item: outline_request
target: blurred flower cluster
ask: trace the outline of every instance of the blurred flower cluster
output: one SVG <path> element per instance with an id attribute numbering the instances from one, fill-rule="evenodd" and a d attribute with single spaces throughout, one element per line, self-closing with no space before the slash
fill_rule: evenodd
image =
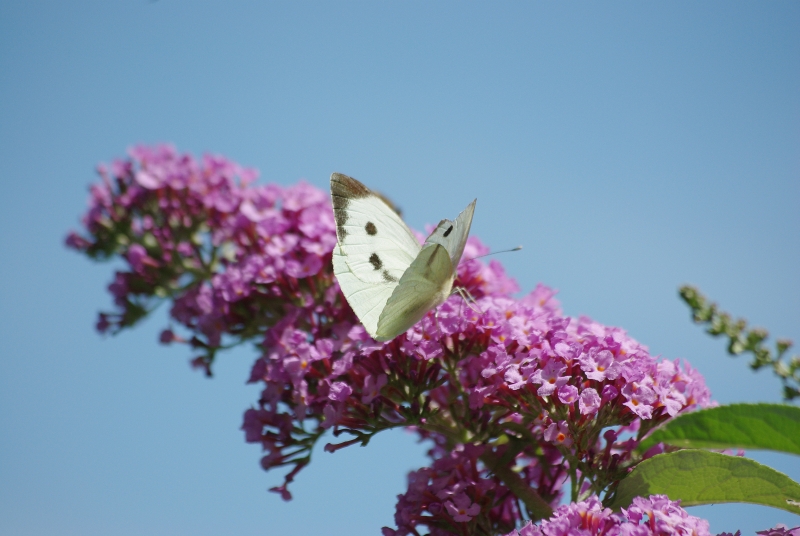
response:
<path id="1" fill-rule="evenodd" d="M 708 521 L 687 514 L 676 501 L 670 501 L 665 495 L 654 495 L 648 498 L 636 497 L 631 506 L 617 515 L 608 508 L 604 508 L 596 496 L 580 502 L 560 506 L 551 518 L 542 522 L 539 527 L 530 523 L 517 530 L 511 532 L 505 536 L 571 536 L 575 535 L 608 536 L 659 536 L 663 535 L 686 536 L 710 536 Z"/>
<path id="2" fill-rule="evenodd" d="M 712 404 L 703 378 L 686 364 L 657 359 L 621 329 L 601 325 L 589 319 L 564 316 L 550 288 L 540 285 L 524 297 L 515 297 L 519 287 L 496 260 L 487 264 L 473 258 L 488 251 L 477 238 L 469 238 L 455 284 L 468 290 L 476 302 L 468 304 L 456 294 L 403 335 L 383 344 L 369 338 L 342 296 L 331 270 L 331 252 L 337 239 L 328 193 L 303 183 L 290 187 L 254 185 L 256 174 L 220 157 L 205 156 L 200 162 L 167 146 L 132 148 L 129 158 L 98 168 L 101 181 L 93 186 L 83 234 L 70 233 L 66 244 L 96 259 L 122 258 L 126 264 L 109 286 L 117 310 L 99 315 L 98 330 L 113 333 L 133 325 L 161 302 L 171 303 L 171 325 L 161 333 L 162 343 L 183 342 L 194 350 L 193 364 L 209 373 L 219 349 L 250 342 L 259 350 L 249 380 L 264 386 L 259 401 L 244 413 L 245 440 L 263 446 L 262 468 L 288 467 L 284 484 L 272 490 L 289 499 L 288 485 L 309 461 L 312 448 L 329 430 L 336 439 L 325 448 L 331 452 L 353 444 L 367 444 L 373 435 L 391 428 L 408 427 L 430 443 L 431 464 L 409 474 L 408 490 L 398 498 L 394 529 L 384 528 L 384 535 L 431 534 L 547 534 L 693 534 L 657 529 L 659 523 L 692 528 L 701 536 L 708 528 L 663 497 L 642 498 L 623 514 L 614 516 L 600 504 L 614 497 L 616 483 L 643 458 L 633 450 L 650 430 L 679 413 Z M 572 504 L 556 508 L 568 488 Z M 526 520 L 550 519 L 539 526 L 523 525 Z M 591 532 L 569 532 L 574 526 Z M 661 451 L 657 445 L 644 458 Z"/>

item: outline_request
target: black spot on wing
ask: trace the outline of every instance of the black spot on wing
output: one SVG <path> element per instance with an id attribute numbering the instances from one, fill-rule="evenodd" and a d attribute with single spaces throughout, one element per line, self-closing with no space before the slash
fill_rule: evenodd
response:
<path id="1" fill-rule="evenodd" d="M 375 253 L 374 253 L 369 256 L 369 261 L 373 266 L 374 270 L 379 270 L 382 268 L 383 264 L 379 256 Z M 385 270 L 384 273 L 386 273 Z"/>
<path id="2" fill-rule="evenodd" d="M 365 226 L 365 231 L 366 231 L 368 235 L 373 236 L 377 234 L 377 229 L 375 225 L 370 220 Z"/>
<path id="3" fill-rule="evenodd" d="M 337 228 L 337 234 L 340 241 L 346 237 L 347 233 L 344 227 L 348 219 L 347 208 L 351 199 L 365 198 L 373 193 L 365 186 L 357 180 L 345 175 L 334 172 L 331 176 L 331 196 Z"/>
<path id="4" fill-rule="evenodd" d="M 389 282 L 396 282 L 399 280 L 398 279 L 392 276 L 385 270 L 383 270 L 382 275 L 384 281 Z"/>
<path id="5" fill-rule="evenodd" d="M 448 229 L 444 232 L 443 237 L 447 237 L 452 231 L 454 227 L 453 225 L 450 225 Z"/>

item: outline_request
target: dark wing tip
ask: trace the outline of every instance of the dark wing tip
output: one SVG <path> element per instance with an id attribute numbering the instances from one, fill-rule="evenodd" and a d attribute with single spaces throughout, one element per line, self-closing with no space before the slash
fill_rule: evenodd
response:
<path id="1" fill-rule="evenodd" d="M 346 199 L 367 197 L 373 193 L 367 187 L 357 180 L 351 177 L 338 173 L 331 174 L 331 192 L 333 196 L 338 196 Z"/>

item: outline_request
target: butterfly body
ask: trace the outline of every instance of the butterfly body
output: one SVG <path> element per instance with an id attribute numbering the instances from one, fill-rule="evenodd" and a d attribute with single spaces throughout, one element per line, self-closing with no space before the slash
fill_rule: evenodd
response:
<path id="1" fill-rule="evenodd" d="M 337 243 L 333 252 L 334 273 L 346 299 L 370 335 L 380 341 L 390 340 L 409 329 L 429 311 L 444 302 L 450 294 L 469 231 L 476 202 L 475 200 L 453 221 L 443 219 L 422 245 L 394 210 L 382 199 L 358 181 L 342 174 L 334 173 L 331 177 L 331 192 L 337 231 Z"/>

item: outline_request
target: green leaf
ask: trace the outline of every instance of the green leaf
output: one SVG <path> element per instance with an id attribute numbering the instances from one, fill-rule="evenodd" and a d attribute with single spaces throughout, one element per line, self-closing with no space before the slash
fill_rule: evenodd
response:
<path id="1" fill-rule="evenodd" d="M 800 485 L 778 471 L 745 458 L 693 449 L 658 455 L 639 464 L 619 485 L 613 502 L 609 506 L 616 509 L 629 506 L 634 497 L 665 493 L 671 500 L 681 500 L 681 507 L 728 502 L 743 502 L 775 507 L 800 515 Z"/>
<path id="2" fill-rule="evenodd" d="M 677 447 L 721 449 L 736 448 L 763 449 L 800 455 L 800 408 L 782 404 L 736 404 L 706 409 L 678 416 L 654 432 L 640 444 L 637 450 L 642 453 L 660 441 Z"/>

